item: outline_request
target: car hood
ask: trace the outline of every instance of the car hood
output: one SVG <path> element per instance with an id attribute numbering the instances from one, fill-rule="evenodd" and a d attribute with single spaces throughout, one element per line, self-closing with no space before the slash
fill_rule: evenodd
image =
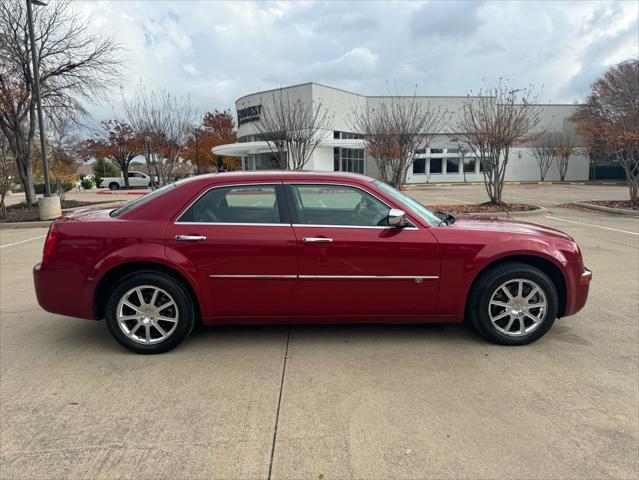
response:
<path id="1" fill-rule="evenodd" d="M 556 229 L 528 222 L 519 221 L 506 218 L 490 217 L 484 217 L 468 215 L 458 215 L 454 223 L 446 228 L 469 230 L 489 231 L 507 234 L 519 234 L 543 236 L 547 236 L 572 240 L 572 237 L 561 231 Z"/>

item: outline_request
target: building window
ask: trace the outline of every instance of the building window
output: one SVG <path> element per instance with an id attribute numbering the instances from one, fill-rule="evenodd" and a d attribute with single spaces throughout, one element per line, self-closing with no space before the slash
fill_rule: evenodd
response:
<path id="1" fill-rule="evenodd" d="M 361 139 L 362 137 L 361 135 L 356 133 L 350 132 L 338 131 L 334 131 L 334 139 Z"/>
<path id="2" fill-rule="evenodd" d="M 413 162 L 413 171 L 412 169 L 413 174 L 425 174 L 425 171 L 426 159 L 422 158 L 420 159 L 415 159 Z"/>
<path id="3" fill-rule="evenodd" d="M 430 151 L 431 155 L 436 154 L 443 154 L 443 149 L 432 149 L 431 147 Z"/>
<path id="4" fill-rule="evenodd" d="M 276 170 L 280 169 L 278 158 L 274 155 L 270 153 L 262 153 L 258 154 L 252 154 L 245 157 L 244 168 L 246 170 Z"/>
<path id="5" fill-rule="evenodd" d="M 476 159 L 474 158 L 465 158 L 463 163 L 463 169 L 464 173 L 475 173 L 476 169 Z"/>
<path id="6" fill-rule="evenodd" d="M 447 158 L 446 161 L 446 170 L 447 174 L 458 174 L 459 172 L 459 158 Z"/>
<path id="7" fill-rule="evenodd" d="M 335 171 L 340 171 L 364 174 L 364 149 L 344 148 L 334 148 L 334 165 Z"/>
<path id="8" fill-rule="evenodd" d="M 457 154 L 459 153 L 459 149 L 457 148 L 447 148 L 447 153 L 450 154 Z"/>
<path id="9" fill-rule="evenodd" d="M 420 148 L 415 150 L 415 154 L 418 155 L 426 154 L 426 148 Z"/>
<path id="10" fill-rule="evenodd" d="M 441 158 L 430 158 L 429 167 L 429 173 L 432 174 L 442 174 L 442 165 L 443 163 Z"/>

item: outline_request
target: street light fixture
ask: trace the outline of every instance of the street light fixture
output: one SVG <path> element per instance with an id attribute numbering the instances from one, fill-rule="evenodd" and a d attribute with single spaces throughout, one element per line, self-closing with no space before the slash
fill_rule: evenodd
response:
<path id="1" fill-rule="evenodd" d="M 34 30 L 33 21 L 32 4 L 43 6 L 47 6 L 48 0 L 26 0 L 27 10 L 27 15 L 32 59 L 33 93 L 36 99 L 40 139 L 40 145 L 44 182 L 45 186 L 44 201 L 39 204 L 40 208 L 40 215 L 41 219 L 50 219 L 59 216 L 61 212 L 60 207 L 60 202 L 58 197 L 52 197 L 46 153 L 45 137 L 39 77 L 39 69 L 37 57 Z"/>

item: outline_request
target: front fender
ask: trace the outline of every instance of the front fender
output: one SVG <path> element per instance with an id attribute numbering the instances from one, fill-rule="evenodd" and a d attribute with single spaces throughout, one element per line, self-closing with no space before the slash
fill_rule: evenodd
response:
<path id="1" fill-rule="evenodd" d="M 526 256 L 538 258 L 549 262 L 556 266 L 561 272 L 567 287 L 569 282 L 565 272 L 575 253 L 566 242 L 566 248 L 558 248 L 557 242 L 541 237 L 517 235 L 509 235 L 497 236 L 488 232 L 484 234 L 477 232 L 470 238 L 461 239 L 451 230 L 449 234 L 442 231 L 438 232 L 442 256 L 440 299 L 440 314 L 464 315 L 467 298 L 474 281 L 483 270 L 493 264 L 510 257 Z"/>

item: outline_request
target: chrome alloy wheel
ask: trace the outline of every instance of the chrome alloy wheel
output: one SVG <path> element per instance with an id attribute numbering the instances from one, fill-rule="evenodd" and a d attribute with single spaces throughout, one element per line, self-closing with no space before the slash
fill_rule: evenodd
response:
<path id="1" fill-rule="evenodd" d="M 179 319 L 179 311 L 175 301 L 167 291 L 152 285 L 142 285 L 129 290 L 123 295 L 118 303 L 116 314 L 119 327 L 126 336 L 137 343 L 146 344 L 152 344 L 159 343 L 167 339 L 176 329 Z"/>
<path id="2" fill-rule="evenodd" d="M 538 328 L 545 319 L 547 311 L 547 301 L 545 293 L 537 283 L 527 279 L 518 278 L 506 281 L 494 291 L 489 301 L 488 310 L 490 320 L 497 331 L 508 336 L 517 337 L 529 334 Z"/>

